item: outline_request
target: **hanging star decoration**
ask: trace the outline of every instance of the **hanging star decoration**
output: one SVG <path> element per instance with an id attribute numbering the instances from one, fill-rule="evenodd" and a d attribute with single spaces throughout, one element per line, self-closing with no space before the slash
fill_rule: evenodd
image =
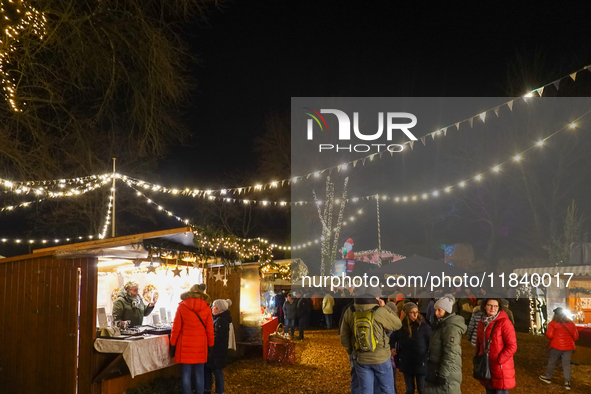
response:
<path id="1" fill-rule="evenodd" d="M 211 280 L 214 277 L 213 270 L 214 269 L 210 268 L 208 269 L 209 273 L 208 271 L 208 276 Z"/>
<path id="2" fill-rule="evenodd" d="M 227 286 L 228 279 L 227 278 L 227 269 L 225 266 L 224 273 L 224 279 L 222 280 L 223 282 L 223 286 Z"/>
<path id="3" fill-rule="evenodd" d="M 199 268 L 199 263 L 197 263 L 196 261 L 191 263 L 194 268 Z"/>
<path id="4" fill-rule="evenodd" d="M 171 271 L 174 273 L 173 277 L 176 276 L 180 277 L 181 270 L 178 266 L 178 265 Z"/>
<path id="5" fill-rule="evenodd" d="M 157 267 L 158 266 L 154 266 L 152 262 L 151 262 L 149 266 L 147 268 L 148 272 L 147 270 L 148 275 L 150 273 L 156 273 L 155 271 Z"/>
<path id="6" fill-rule="evenodd" d="M 142 260 L 141 261 L 138 257 L 136 260 L 135 258 L 133 262 L 134 266 L 134 267 L 139 268 L 141 266 Z"/>
<path id="7" fill-rule="evenodd" d="M 221 275 L 220 271 L 218 267 L 218 273 L 214 275 L 216 281 L 222 281 L 222 273 Z"/>

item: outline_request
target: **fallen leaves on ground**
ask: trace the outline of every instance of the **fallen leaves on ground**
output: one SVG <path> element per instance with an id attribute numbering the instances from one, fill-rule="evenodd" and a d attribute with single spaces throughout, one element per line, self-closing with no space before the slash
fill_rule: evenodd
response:
<path id="1" fill-rule="evenodd" d="M 294 365 L 279 366 L 264 362 L 261 358 L 237 360 L 224 368 L 226 394 L 303 393 L 329 393 L 340 394 L 350 392 L 350 367 L 348 357 L 341 344 L 336 330 L 319 330 L 306 332 L 306 340 L 296 342 L 296 361 Z M 563 378 L 561 364 L 558 363 L 555 370 L 553 384 L 548 385 L 540 381 L 538 375 L 545 373 L 547 347 L 548 341 L 543 337 L 517 332 L 518 350 L 515 357 L 517 387 L 509 391 L 513 394 L 546 393 L 562 393 L 566 391 L 562 388 Z M 474 350 L 468 341 L 463 340 L 463 372 L 462 393 L 484 393 L 484 389 L 479 382 L 472 378 L 472 358 Z M 572 365 L 572 393 L 591 394 L 591 366 L 578 366 Z M 405 393 L 403 375 L 398 371 L 396 383 L 398 393 Z"/>

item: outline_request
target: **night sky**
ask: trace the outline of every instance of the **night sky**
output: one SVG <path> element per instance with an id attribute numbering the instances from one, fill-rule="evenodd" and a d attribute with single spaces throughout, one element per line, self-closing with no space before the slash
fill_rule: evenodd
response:
<path id="1" fill-rule="evenodd" d="M 187 114 L 188 124 L 193 136 L 188 146 L 175 148 L 159 168 L 158 179 L 178 186 L 195 185 L 204 188 L 220 182 L 227 175 L 236 171 L 256 171 L 256 158 L 252 151 L 253 137 L 262 133 L 265 117 L 273 111 L 289 111 L 290 97 L 323 96 L 413 96 L 417 97 L 446 96 L 505 96 L 510 93 L 509 77 L 511 68 L 520 66 L 532 72 L 531 89 L 591 63 L 591 42 L 587 40 L 588 22 L 585 13 L 547 1 L 533 3 L 535 7 L 519 4 L 459 2 L 408 4 L 404 2 L 286 1 L 226 1 L 221 9 L 210 8 L 206 21 L 193 24 L 187 30 L 192 50 L 201 62 L 192 68 L 192 74 L 198 83 Z M 521 93 L 526 87 L 521 79 L 514 88 Z"/>

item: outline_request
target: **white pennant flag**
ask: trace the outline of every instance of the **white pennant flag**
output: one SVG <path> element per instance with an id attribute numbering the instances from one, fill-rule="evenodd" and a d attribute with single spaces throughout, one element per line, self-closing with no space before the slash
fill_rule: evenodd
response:
<path id="1" fill-rule="evenodd" d="M 460 123 L 462 122 L 457 122 L 455 125 L 458 131 L 459 131 L 460 127 Z"/>
<path id="2" fill-rule="evenodd" d="M 426 145 L 425 138 L 426 137 L 423 137 L 420 139 L 424 146 Z"/>
<path id="3" fill-rule="evenodd" d="M 362 159 L 362 165 L 365 165 L 365 162 L 367 158 L 368 157 Z"/>
<path id="4" fill-rule="evenodd" d="M 576 79 L 576 77 L 577 73 L 576 72 L 569 75 L 574 82 Z"/>
<path id="5" fill-rule="evenodd" d="M 432 138 L 434 141 L 435 137 L 435 133 L 431 133 Z"/>
<path id="6" fill-rule="evenodd" d="M 559 90 L 560 80 L 556 80 L 558 81 L 554 81 L 553 84 L 555 86 L 556 90 Z"/>
<path id="7" fill-rule="evenodd" d="M 542 97 L 544 89 L 544 87 L 542 87 L 537 90 L 537 91 L 540 97 Z"/>
<path id="8" fill-rule="evenodd" d="M 409 141 L 409 143 L 411 150 L 414 150 L 413 145 L 414 147 L 414 141 Z"/>
<path id="9" fill-rule="evenodd" d="M 447 131 L 447 127 L 446 127 L 442 129 L 443 131 L 444 136 L 446 136 Z"/>
<path id="10" fill-rule="evenodd" d="M 285 180 L 282 180 L 282 181 L 281 185 L 284 186 Z"/>
<path id="11" fill-rule="evenodd" d="M 341 165 L 338 165 L 337 168 L 337 169 L 339 173 L 341 169 Z"/>
<path id="12" fill-rule="evenodd" d="M 494 109 L 494 112 L 497 117 L 499 116 L 499 107 L 498 107 Z"/>
<path id="13" fill-rule="evenodd" d="M 513 104 L 514 100 L 512 100 L 508 102 L 507 105 L 510 109 L 512 111 Z"/>
<path id="14" fill-rule="evenodd" d="M 486 112 L 481 112 L 483 113 L 479 114 L 479 116 L 482 120 L 484 124 L 485 121 L 486 115 Z"/>
<path id="15" fill-rule="evenodd" d="M 469 121 L 470 127 L 473 128 L 473 118 L 470 118 Z"/>
<path id="16" fill-rule="evenodd" d="M 353 166 L 356 167 L 356 165 L 358 161 L 359 160 L 355 160 L 353 163 Z"/>

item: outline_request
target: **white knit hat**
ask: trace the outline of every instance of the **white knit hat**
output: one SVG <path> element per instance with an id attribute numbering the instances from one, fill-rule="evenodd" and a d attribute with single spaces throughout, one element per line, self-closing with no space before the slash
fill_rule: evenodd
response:
<path id="1" fill-rule="evenodd" d="M 217 309 L 221 312 L 223 312 L 227 310 L 232 303 L 233 302 L 229 299 L 223 300 L 225 299 L 218 299 L 213 302 L 213 306 L 217 307 Z"/>
<path id="2" fill-rule="evenodd" d="M 434 307 L 436 308 L 440 308 L 444 310 L 448 313 L 452 313 L 455 300 L 454 296 L 450 294 L 446 294 L 435 303 Z"/>

